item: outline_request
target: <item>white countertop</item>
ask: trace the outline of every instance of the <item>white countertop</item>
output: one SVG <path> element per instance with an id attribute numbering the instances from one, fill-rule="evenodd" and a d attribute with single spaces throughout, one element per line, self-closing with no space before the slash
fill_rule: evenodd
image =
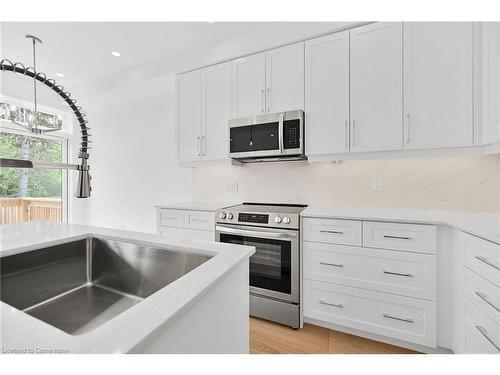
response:
<path id="1" fill-rule="evenodd" d="M 185 210 L 206 211 L 215 212 L 217 209 L 232 206 L 239 203 L 221 202 L 205 202 L 193 201 L 191 202 L 174 202 L 166 203 L 155 205 L 155 207 L 160 208 L 174 209 Z"/>
<path id="2" fill-rule="evenodd" d="M 374 208 L 344 208 L 308 207 L 300 214 L 304 217 L 331 218 L 361 220 L 388 221 L 442 225 L 446 225 L 491 241 L 500 244 L 500 213 L 457 211 L 440 211 L 434 210 L 412 209 Z"/>
<path id="3" fill-rule="evenodd" d="M 0 323 L 1 327 L 0 346 L 4 348 L 56 348 L 67 349 L 71 353 L 106 353 L 127 352 L 161 325 L 178 316 L 182 311 L 208 291 L 211 285 L 240 264 L 254 253 L 253 247 L 201 241 L 134 232 L 68 224 L 58 224 L 46 222 L 33 222 L 8 225 L 0 225 L 0 255 L 5 256 L 93 236 L 99 236 L 117 240 L 137 242 L 157 247 L 214 256 L 198 267 L 92 331 L 79 335 L 71 335 L 8 305 L 0 301 Z"/>

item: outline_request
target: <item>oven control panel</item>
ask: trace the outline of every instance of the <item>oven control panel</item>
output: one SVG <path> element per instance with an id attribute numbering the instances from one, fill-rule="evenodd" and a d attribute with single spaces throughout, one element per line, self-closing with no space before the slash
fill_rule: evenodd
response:
<path id="1" fill-rule="evenodd" d="M 269 215 L 267 214 L 244 213 L 243 213 L 239 213 L 238 216 L 238 221 L 241 222 L 255 223 L 264 224 L 268 224 L 269 222 Z"/>

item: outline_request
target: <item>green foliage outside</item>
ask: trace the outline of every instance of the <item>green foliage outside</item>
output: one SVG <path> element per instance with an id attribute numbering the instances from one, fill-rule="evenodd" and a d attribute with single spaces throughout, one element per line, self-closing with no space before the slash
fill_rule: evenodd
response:
<path id="1" fill-rule="evenodd" d="M 33 197 L 61 197 L 62 181 L 62 174 L 60 170 L 35 169 L 1 168 L 0 173 L 0 197 L 18 197 L 22 196 Z M 56 162 L 62 162 L 62 150 L 61 143 L 57 141 L 15 134 L 0 132 L 0 157 L 9 158 L 23 158 L 23 150 L 22 145 L 23 139 L 28 141 L 24 149 L 29 148 L 29 159 Z M 28 179 L 26 194 L 21 193 L 21 179 L 22 173 L 28 173 Z"/>

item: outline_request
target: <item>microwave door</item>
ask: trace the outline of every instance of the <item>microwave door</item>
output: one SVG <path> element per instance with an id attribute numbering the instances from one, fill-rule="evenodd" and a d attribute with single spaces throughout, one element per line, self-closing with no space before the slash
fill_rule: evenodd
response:
<path id="1" fill-rule="evenodd" d="M 277 122 L 270 122 L 250 125 L 230 127 L 230 156 L 234 158 L 259 157 L 274 156 L 281 154 L 280 147 L 280 124 Z"/>

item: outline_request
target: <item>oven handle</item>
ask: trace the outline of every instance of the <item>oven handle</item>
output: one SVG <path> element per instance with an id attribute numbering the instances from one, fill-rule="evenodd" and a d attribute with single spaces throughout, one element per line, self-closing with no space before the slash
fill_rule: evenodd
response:
<path id="1" fill-rule="evenodd" d="M 271 232 L 259 231 L 249 230 L 237 229 L 219 226 L 215 227 L 216 232 L 225 233 L 230 234 L 243 235 L 251 237 L 272 238 L 292 239 L 296 239 L 299 234 L 294 232 L 290 233 L 283 233 Z"/>

